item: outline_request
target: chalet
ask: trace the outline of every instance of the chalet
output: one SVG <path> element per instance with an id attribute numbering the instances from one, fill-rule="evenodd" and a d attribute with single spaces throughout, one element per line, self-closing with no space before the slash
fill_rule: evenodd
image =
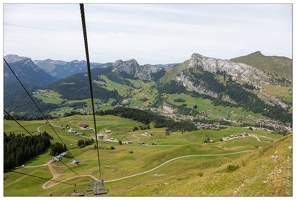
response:
<path id="1" fill-rule="evenodd" d="M 132 144 L 134 142 L 130 141 L 125 141 L 127 142 L 122 142 L 122 144 Z"/>
<path id="2" fill-rule="evenodd" d="M 57 156 L 56 156 L 53 158 L 54 162 L 58 162 L 63 158 L 59 155 Z"/>
<path id="3" fill-rule="evenodd" d="M 90 128 L 89 127 L 89 125 L 85 124 L 79 124 L 80 127 L 86 129 Z"/>
<path id="4" fill-rule="evenodd" d="M 84 133 L 82 132 L 77 132 L 74 134 L 79 135 L 84 135 Z"/>
<path id="5" fill-rule="evenodd" d="M 79 164 L 81 162 L 78 160 L 73 160 L 71 164 Z"/>
<path id="6" fill-rule="evenodd" d="M 103 139 L 104 137 L 104 132 L 102 132 L 98 134 L 98 138 Z"/>
<path id="7" fill-rule="evenodd" d="M 64 152 L 60 154 L 61 157 L 65 157 L 67 154 L 67 152 Z"/>
<path id="8" fill-rule="evenodd" d="M 249 136 L 249 134 L 244 132 L 241 134 L 242 136 L 243 137 Z"/>

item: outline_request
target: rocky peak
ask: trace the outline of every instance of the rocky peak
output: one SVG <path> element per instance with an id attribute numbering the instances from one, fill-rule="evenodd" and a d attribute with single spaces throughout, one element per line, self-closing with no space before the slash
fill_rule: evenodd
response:
<path id="1" fill-rule="evenodd" d="M 231 62 L 230 60 L 226 60 L 207 57 L 194 53 L 191 57 L 189 61 L 188 68 L 197 67 L 199 67 L 206 71 L 213 73 L 219 72 L 223 72 L 236 78 L 238 77 L 246 81 L 262 80 L 268 80 L 267 76 L 263 71 L 246 64 L 240 63 Z"/>
<path id="2" fill-rule="evenodd" d="M 113 71 L 125 72 L 127 74 L 140 79 L 143 80 L 151 80 L 153 79 L 152 75 L 157 73 L 164 69 L 163 68 L 148 64 L 144 65 L 139 65 L 135 59 L 131 59 L 126 61 L 118 60 L 113 64 Z"/>
<path id="3" fill-rule="evenodd" d="M 9 55 L 4 56 L 5 60 L 9 63 L 13 63 L 23 61 L 27 62 L 31 61 L 32 62 L 30 58 L 26 57 L 24 57 L 12 54 L 7 54 Z"/>

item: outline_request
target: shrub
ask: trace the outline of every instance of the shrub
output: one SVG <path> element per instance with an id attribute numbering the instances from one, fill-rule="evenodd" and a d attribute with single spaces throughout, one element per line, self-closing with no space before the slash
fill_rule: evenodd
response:
<path id="1" fill-rule="evenodd" d="M 178 99 L 174 99 L 174 102 L 185 102 L 185 100 L 181 98 L 176 98 Z"/>
<path id="2" fill-rule="evenodd" d="M 240 167 L 237 165 L 228 165 L 226 171 L 229 172 L 235 171 Z"/>

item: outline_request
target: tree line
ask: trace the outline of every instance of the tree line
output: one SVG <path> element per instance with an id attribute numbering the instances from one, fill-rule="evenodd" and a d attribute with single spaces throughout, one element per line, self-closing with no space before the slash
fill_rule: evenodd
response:
<path id="1" fill-rule="evenodd" d="M 25 163 L 25 162 L 42 153 L 48 148 L 52 145 L 51 144 L 50 140 L 53 139 L 47 132 L 44 132 L 37 135 L 32 136 L 28 136 L 23 134 L 16 134 L 12 132 L 8 133 L 7 135 L 4 131 L 4 172 L 10 171 L 11 170 L 18 166 L 20 166 Z"/>
<path id="2" fill-rule="evenodd" d="M 117 107 L 116 108 L 103 111 L 104 110 L 97 111 L 96 114 L 101 115 L 110 115 L 119 116 L 124 118 L 128 118 L 133 120 L 138 121 L 146 125 L 148 125 L 152 122 L 154 123 L 154 127 L 157 128 L 167 127 L 169 131 L 175 131 L 182 130 L 189 131 L 196 130 L 195 124 L 193 122 L 189 121 L 176 121 L 172 119 L 162 116 L 153 113 L 149 111 L 145 111 L 131 108 Z"/>

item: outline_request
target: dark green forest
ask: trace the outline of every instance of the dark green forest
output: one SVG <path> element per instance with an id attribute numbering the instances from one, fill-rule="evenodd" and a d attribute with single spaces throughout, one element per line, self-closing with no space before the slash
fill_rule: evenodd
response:
<path id="1" fill-rule="evenodd" d="M 14 133 L 6 134 L 4 131 L 4 172 L 10 171 L 16 167 L 20 166 L 25 163 L 25 162 L 42 153 L 48 148 L 52 145 L 51 144 L 50 140 L 53 139 L 47 132 L 44 132 L 37 135 L 31 136 L 26 136 L 23 134 L 19 134 L 15 135 Z"/>

